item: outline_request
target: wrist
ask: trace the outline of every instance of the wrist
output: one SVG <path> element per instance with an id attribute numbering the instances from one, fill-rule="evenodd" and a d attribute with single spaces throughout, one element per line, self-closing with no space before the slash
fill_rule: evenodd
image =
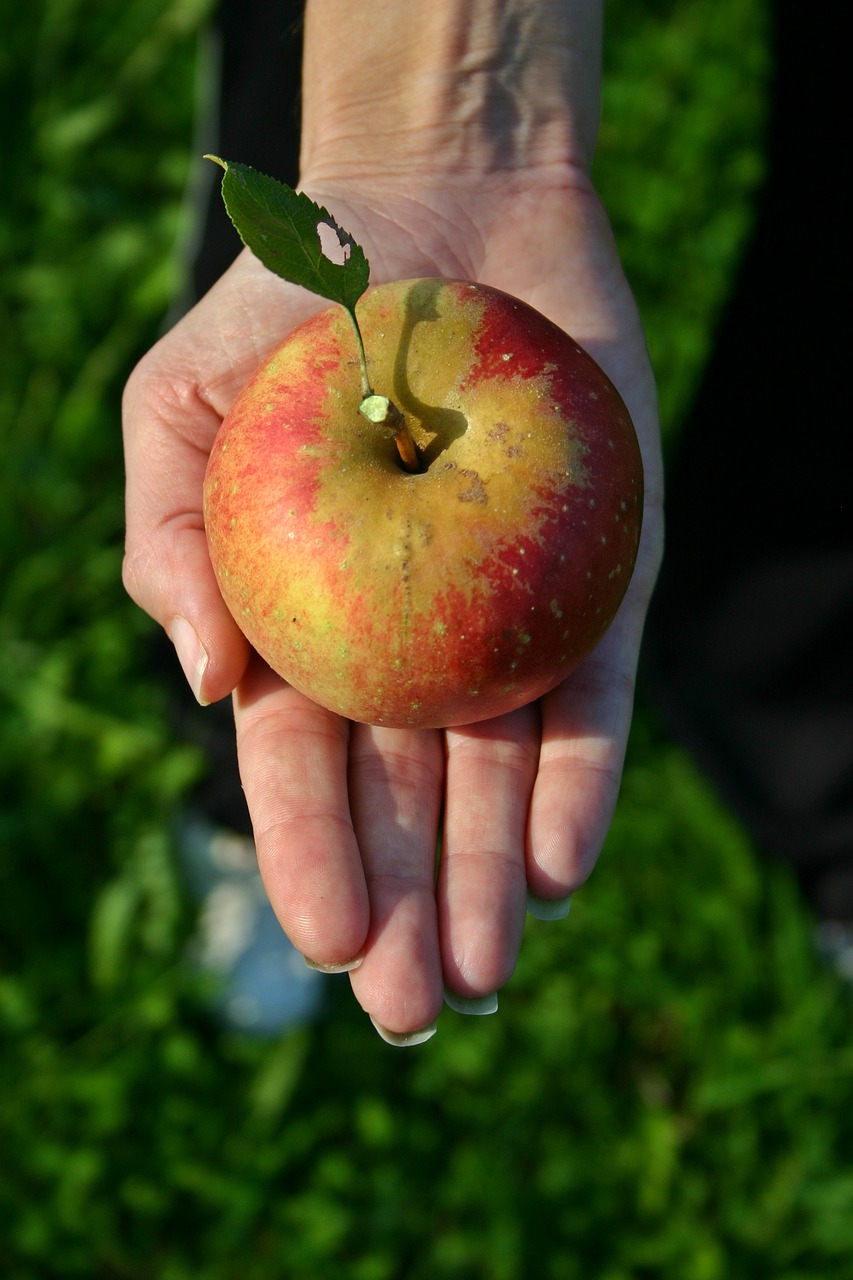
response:
<path id="1" fill-rule="evenodd" d="M 431 0 L 430 4 L 403 5 L 397 0 L 369 0 L 355 7 L 350 0 L 309 0 L 306 11 L 303 87 L 302 181 L 321 186 L 329 179 L 404 176 L 407 180 L 470 179 L 566 167 L 589 169 L 598 125 L 601 5 L 560 0 Z"/>

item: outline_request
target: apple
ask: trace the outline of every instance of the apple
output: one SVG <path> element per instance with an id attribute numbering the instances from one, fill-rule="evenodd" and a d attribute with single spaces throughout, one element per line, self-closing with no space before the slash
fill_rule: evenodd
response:
<path id="1" fill-rule="evenodd" d="M 491 718 L 533 701 L 560 683 L 598 643 L 617 611 L 633 570 L 641 526 L 643 474 L 636 434 L 624 404 L 607 376 L 575 340 L 529 306 L 491 287 L 441 278 L 386 283 L 368 290 L 358 307 L 371 384 L 394 401 L 401 417 L 388 428 L 358 413 L 363 398 L 351 323 L 339 305 L 320 312 L 293 331 L 253 376 L 222 423 L 206 470 L 204 511 L 211 558 L 226 605 L 253 647 L 291 686 L 346 718 L 377 725 L 445 727 Z"/>

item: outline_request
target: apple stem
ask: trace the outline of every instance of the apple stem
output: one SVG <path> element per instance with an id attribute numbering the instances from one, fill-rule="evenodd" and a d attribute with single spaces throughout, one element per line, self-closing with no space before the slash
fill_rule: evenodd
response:
<path id="1" fill-rule="evenodd" d="M 395 434 L 394 439 L 400 459 L 405 470 L 414 474 L 420 473 L 423 469 L 416 445 L 404 422 L 402 429 Z"/>
<path id="2" fill-rule="evenodd" d="M 355 333 L 360 365 L 362 390 L 362 399 L 359 410 L 368 420 L 379 426 L 384 426 L 394 440 L 402 466 L 409 473 L 418 473 L 423 470 L 417 447 L 400 410 L 388 397 L 375 394 L 371 386 L 367 368 L 367 361 L 363 340 L 354 309 L 347 307 L 346 311 L 350 317 Z"/>
<path id="3" fill-rule="evenodd" d="M 397 448 L 399 459 L 404 469 L 412 473 L 418 473 L 422 471 L 421 459 L 403 415 L 389 398 L 378 394 L 371 394 L 362 400 L 359 406 L 359 412 L 373 424 L 383 429 L 386 436 L 393 439 Z"/>
<path id="4" fill-rule="evenodd" d="M 421 462 L 414 439 L 413 439 L 402 414 L 390 400 L 388 420 L 394 431 L 393 437 L 403 468 L 411 473 L 417 473 L 422 470 Z"/>

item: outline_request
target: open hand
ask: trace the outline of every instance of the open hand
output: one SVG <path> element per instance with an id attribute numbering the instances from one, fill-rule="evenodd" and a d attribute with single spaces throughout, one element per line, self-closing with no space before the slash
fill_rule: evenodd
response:
<path id="1" fill-rule="evenodd" d="M 233 692 L 240 769 L 254 829 L 260 869 L 273 906 L 291 941 L 312 963 L 327 969 L 348 968 L 355 997 L 387 1037 L 408 1042 L 424 1037 L 440 1010 L 445 989 L 454 1005 L 488 1012 L 516 963 L 527 908 L 543 917 L 564 915 L 568 897 L 590 874 L 608 829 L 618 790 L 632 709 L 633 683 L 643 623 L 661 551 L 661 477 L 655 391 L 635 306 L 622 275 L 605 215 L 585 179 L 573 183 L 481 186 L 478 191 L 363 189 L 349 180 L 308 191 L 361 241 L 373 265 L 372 282 L 426 274 L 478 279 L 524 299 L 573 335 L 605 369 L 625 399 L 641 440 L 647 484 L 643 537 L 634 577 L 616 620 L 600 645 L 566 682 L 535 704 L 494 720 L 444 731 L 377 728 L 343 721 L 286 685 L 251 650 L 221 600 L 208 555 L 200 505 L 205 465 L 221 419 L 253 369 L 293 327 L 324 303 L 271 275 L 246 251 L 201 302 L 139 363 L 126 388 L 124 417 L 127 476 L 126 589 L 167 630 L 197 698 L 206 704 Z"/>

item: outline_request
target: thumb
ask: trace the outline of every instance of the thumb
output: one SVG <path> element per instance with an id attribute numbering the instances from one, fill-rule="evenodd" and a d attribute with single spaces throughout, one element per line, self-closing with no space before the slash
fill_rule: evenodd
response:
<path id="1" fill-rule="evenodd" d="M 246 250 L 195 307 L 142 358 L 127 381 L 122 410 L 126 471 L 126 549 L 122 579 L 130 596 L 168 631 L 195 696 L 204 704 L 228 695 L 242 677 L 252 651 L 223 602 L 209 558 L 202 511 L 203 486 L 208 457 L 225 413 L 258 364 L 293 326 L 322 305 L 320 299 L 292 287 L 268 271 Z"/>
<path id="2" fill-rule="evenodd" d="M 123 425 L 126 472 L 126 540 L 122 582 L 132 599 L 165 628 L 196 699 L 204 705 L 228 695 L 241 679 L 251 650 L 222 600 L 209 557 L 202 512 L 203 482 L 208 455 L 220 423 L 220 416 L 173 354 L 168 336 L 141 361 L 128 380 L 123 402 Z"/>

